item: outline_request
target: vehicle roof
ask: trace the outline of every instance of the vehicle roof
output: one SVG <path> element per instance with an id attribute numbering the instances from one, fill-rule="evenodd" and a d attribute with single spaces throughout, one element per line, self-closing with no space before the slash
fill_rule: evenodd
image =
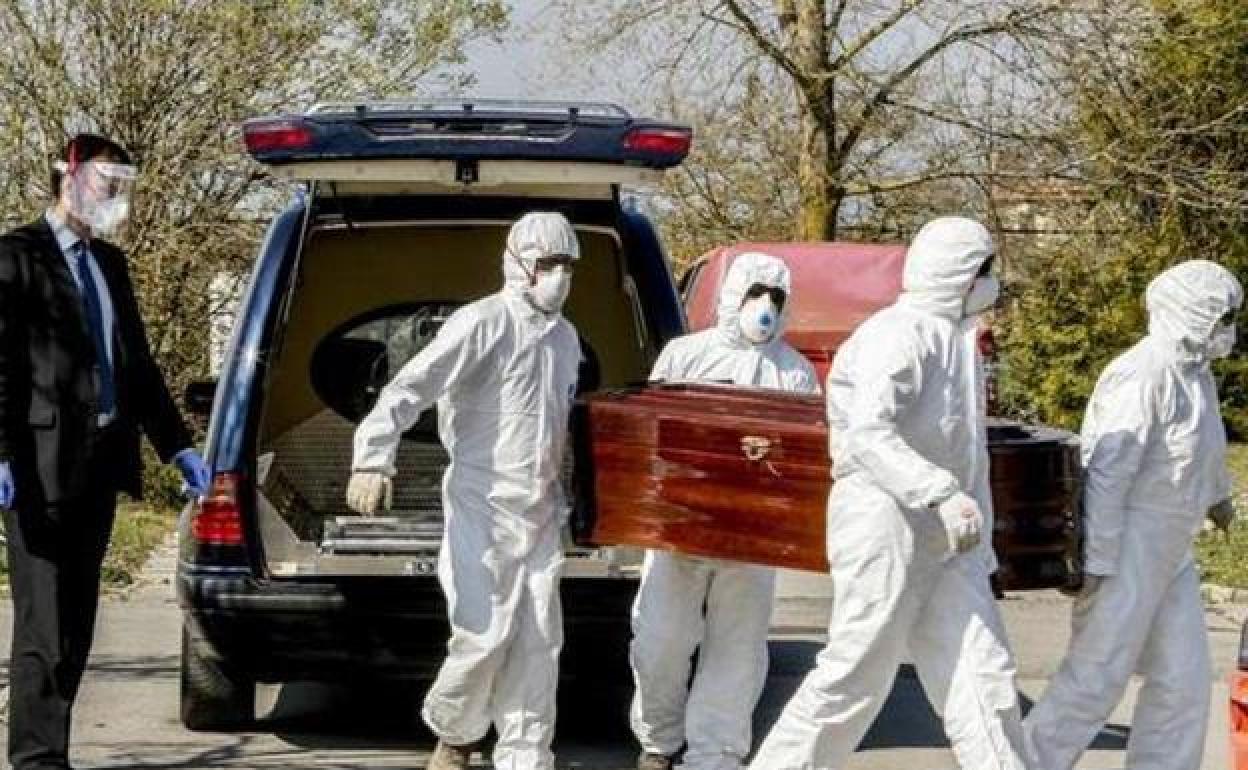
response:
<path id="1" fill-rule="evenodd" d="M 686 126 L 635 117 L 617 105 L 589 102 L 409 99 L 380 102 L 361 101 L 316 105 L 304 113 L 257 118 L 244 122 L 243 130 L 250 154 L 258 161 L 272 165 L 331 160 L 499 160 L 574 161 L 666 169 L 679 164 L 687 154 L 692 131 Z"/>

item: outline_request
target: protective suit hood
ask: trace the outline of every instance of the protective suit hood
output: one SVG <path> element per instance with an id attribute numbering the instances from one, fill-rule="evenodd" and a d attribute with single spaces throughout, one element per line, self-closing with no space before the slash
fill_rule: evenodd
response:
<path id="1" fill-rule="evenodd" d="M 962 319 L 965 298 L 983 264 L 995 251 L 991 235 L 982 224 L 964 217 L 941 217 L 926 223 L 914 237 L 907 252 L 903 274 L 903 292 L 898 302 L 955 320 Z"/>
<path id="2" fill-rule="evenodd" d="M 1149 316 L 1149 335 L 1163 343 L 1166 349 L 1176 352 L 1182 359 L 1201 362 L 1210 360 L 1206 347 L 1219 321 L 1227 312 L 1238 310 L 1243 300 L 1243 288 L 1233 274 L 1222 266 L 1207 260 L 1190 260 L 1163 271 L 1149 285 L 1146 292 L 1146 305 Z"/>
<path id="3" fill-rule="evenodd" d="M 768 345 L 774 344 L 782 338 L 792 303 L 791 276 L 787 265 L 779 258 L 759 252 L 745 252 L 736 257 L 729 268 L 720 287 L 717 309 L 717 330 L 723 342 L 731 347 L 746 348 L 755 347 L 743 334 L 740 325 L 741 305 L 750 287 L 756 284 L 783 290 L 786 295 L 786 300 L 777 320 L 776 331 Z"/>
<path id="4" fill-rule="evenodd" d="M 564 255 L 579 259 L 580 255 L 579 243 L 573 226 L 562 214 L 555 212 L 531 212 L 518 219 L 510 230 L 503 259 L 503 270 L 506 289 L 521 294 L 527 293 L 531 286 L 530 278 L 535 272 L 537 259 L 559 255 Z"/>

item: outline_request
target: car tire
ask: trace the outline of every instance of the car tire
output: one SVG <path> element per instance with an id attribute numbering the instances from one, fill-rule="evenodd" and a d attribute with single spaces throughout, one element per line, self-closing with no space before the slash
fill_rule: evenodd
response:
<path id="1" fill-rule="evenodd" d="M 184 627 L 182 635 L 180 706 L 181 721 L 187 729 L 199 731 L 234 729 L 247 726 L 255 720 L 255 682 L 238 678 L 227 673 L 217 661 L 205 656 L 189 631 Z"/>

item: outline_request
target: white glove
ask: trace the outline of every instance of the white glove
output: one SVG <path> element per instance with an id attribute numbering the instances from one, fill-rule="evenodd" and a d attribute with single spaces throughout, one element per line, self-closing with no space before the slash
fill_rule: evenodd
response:
<path id="1" fill-rule="evenodd" d="M 1214 524 L 1217 529 L 1229 536 L 1231 526 L 1236 517 L 1236 511 L 1234 503 L 1230 497 L 1221 501 L 1210 508 L 1207 513 L 1208 517 Z"/>
<path id="2" fill-rule="evenodd" d="M 346 502 L 350 508 L 365 516 L 373 516 L 380 506 L 389 511 L 392 504 L 392 480 L 380 471 L 357 471 L 352 474 L 349 481 L 346 496 Z"/>
<path id="3" fill-rule="evenodd" d="M 959 492 L 937 506 L 936 510 L 945 528 L 950 554 L 958 554 L 971 550 L 980 542 L 984 525 L 984 518 L 976 501 L 966 494 Z"/>

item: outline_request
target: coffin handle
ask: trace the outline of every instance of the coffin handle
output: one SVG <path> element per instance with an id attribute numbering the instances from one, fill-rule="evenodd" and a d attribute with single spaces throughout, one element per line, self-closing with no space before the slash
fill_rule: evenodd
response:
<path id="1" fill-rule="evenodd" d="M 766 459 L 771 450 L 772 442 L 767 437 L 747 435 L 742 437 L 741 442 L 741 448 L 746 459 L 752 462 L 760 462 Z"/>

